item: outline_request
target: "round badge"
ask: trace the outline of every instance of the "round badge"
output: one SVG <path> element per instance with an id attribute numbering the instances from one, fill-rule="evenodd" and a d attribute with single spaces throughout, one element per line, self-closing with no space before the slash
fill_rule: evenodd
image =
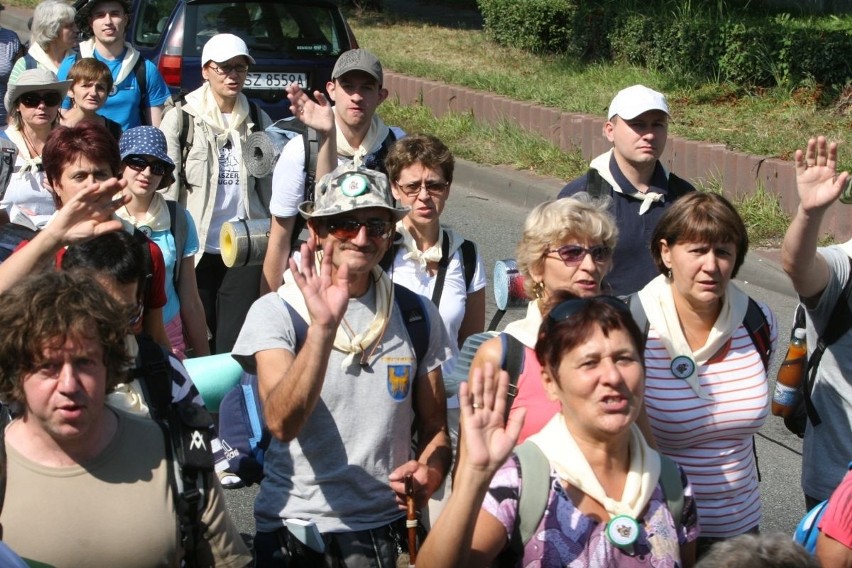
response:
<path id="1" fill-rule="evenodd" d="M 366 177 L 361 174 L 353 174 L 345 177 L 341 180 L 340 185 L 341 192 L 348 197 L 356 197 L 366 193 L 369 183 Z"/>
<path id="2" fill-rule="evenodd" d="M 605 530 L 607 539 L 615 546 L 621 548 L 628 547 L 636 541 L 639 535 L 639 526 L 636 520 L 626 515 L 618 515 L 608 522 Z"/>
<path id="3" fill-rule="evenodd" d="M 151 227 L 143 225 L 138 227 L 138 230 L 144 234 L 146 236 L 150 238 L 153 232 Z"/>
<path id="4" fill-rule="evenodd" d="M 673 359 L 670 366 L 672 374 L 677 378 L 681 379 L 685 379 L 691 376 L 695 370 L 695 363 L 689 356 L 681 355 Z"/>

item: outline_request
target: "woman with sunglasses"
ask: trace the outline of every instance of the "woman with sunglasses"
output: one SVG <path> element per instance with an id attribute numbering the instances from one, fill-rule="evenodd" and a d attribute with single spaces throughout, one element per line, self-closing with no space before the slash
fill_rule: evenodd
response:
<path id="1" fill-rule="evenodd" d="M 108 67 L 102 62 L 93 58 L 81 58 L 74 63 L 68 73 L 68 80 L 73 82 L 67 94 L 71 101 L 71 108 L 64 111 L 61 117 L 61 125 L 66 126 L 74 126 L 84 119 L 103 125 L 117 140 L 121 137 L 122 129 L 120 124 L 96 113 L 102 108 L 113 87 L 113 77 Z"/>
<path id="2" fill-rule="evenodd" d="M 128 129 L 119 139 L 119 148 L 123 167 L 122 178 L 127 184 L 123 192 L 130 200 L 117 211 L 118 216 L 139 229 L 158 245 L 163 255 L 166 271 L 166 304 L 163 309 L 163 321 L 174 355 L 183 360 L 189 350 L 196 356 L 210 355 L 205 318 L 195 279 L 194 256 L 198 250 L 198 239 L 193 219 L 179 203 L 168 204 L 158 190 L 169 186 L 173 181 L 174 161 L 168 156 L 165 135 L 158 129 L 149 125 Z M 178 230 L 178 224 L 183 225 L 183 231 Z"/>
<path id="3" fill-rule="evenodd" d="M 42 164 L 42 151 L 52 131 L 59 126 L 59 106 L 70 85 L 70 81 L 59 81 L 53 73 L 45 69 L 32 69 L 23 72 L 16 84 L 9 86 L 5 96 L 5 104 L 9 112 L 9 128 L 3 132 L 18 148 L 15 170 L 5 193 L 0 200 L 0 208 L 7 213 L 13 222 L 37 228 L 42 228 L 57 208 L 55 197 L 44 185 L 44 170 Z"/>
<path id="4" fill-rule="evenodd" d="M 504 423 L 508 376 L 503 372 L 497 379 L 494 365 L 473 369 L 469 382 L 459 386 L 465 449 L 455 477 L 453 495 L 424 543 L 417 558 L 417 568 L 503 565 L 552 567 L 620 566 L 688 567 L 694 565 L 694 544 L 699 528 L 692 488 L 681 467 L 662 457 L 647 444 L 636 422 L 642 407 L 644 387 L 644 337 L 625 304 L 609 295 L 580 300 L 558 291 L 549 299 L 556 304 L 541 323 L 534 354 L 542 369 L 541 378 L 548 397 L 560 404 L 561 410 L 517 451 L 542 461 L 541 477 L 532 473 L 532 459 L 512 454 L 526 411 L 521 410 Z M 519 509 L 524 494 L 547 494 L 539 520 L 519 517 Z M 514 541 L 522 521 L 534 526 L 527 544 Z"/>
<path id="5" fill-rule="evenodd" d="M 511 406 L 512 414 L 522 408 L 527 408 L 527 419 L 521 431 L 520 442 L 536 432 L 559 410 L 559 404 L 547 396 L 541 382 L 541 370 L 534 353 L 538 330 L 546 307 L 557 290 L 564 290 L 580 298 L 592 297 L 601 294 L 601 283 L 611 266 L 612 252 L 617 239 L 617 231 L 606 201 L 590 199 L 587 194 L 579 194 L 573 197 L 542 203 L 531 211 L 525 222 L 523 235 L 517 249 L 517 264 L 523 276 L 526 293 L 531 298 L 525 319 L 508 324 L 500 336 L 487 340 L 479 348 L 470 368 L 483 367 L 487 362 L 497 368 L 504 368 L 510 353 L 521 352 L 521 363 L 517 380 L 517 393 Z"/>
<path id="6" fill-rule="evenodd" d="M 743 320 L 753 301 L 732 282 L 744 260 L 749 245 L 745 225 L 733 205 L 719 194 L 696 192 L 680 198 L 662 217 L 651 240 L 651 252 L 661 274 L 637 294 L 648 320 L 646 355 L 647 367 L 645 406 L 653 437 L 659 450 L 681 464 L 695 484 L 695 495 L 702 526 L 698 546 L 698 557 L 715 541 L 757 531 L 760 518 L 760 501 L 753 437 L 761 428 L 767 415 L 767 375 L 762 356 Z M 773 351 L 777 342 L 777 321 L 767 305 L 757 302 L 762 322 L 769 326 L 769 344 L 760 348 Z"/>

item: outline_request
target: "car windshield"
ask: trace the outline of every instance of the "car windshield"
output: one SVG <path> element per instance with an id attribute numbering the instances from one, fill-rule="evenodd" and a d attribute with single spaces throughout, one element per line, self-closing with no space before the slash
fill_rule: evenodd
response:
<path id="1" fill-rule="evenodd" d="M 256 57 L 268 53 L 276 57 L 303 58 L 336 56 L 345 49 L 345 28 L 335 9 L 320 5 L 260 1 L 256 2 L 222 3 L 207 3 L 189 2 L 187 6 L 184 35 L 183 55 L 200 55 L 204 44 L 214 35 L 221 33 L 231 33 L 244 39 L 251 53 Z"/>

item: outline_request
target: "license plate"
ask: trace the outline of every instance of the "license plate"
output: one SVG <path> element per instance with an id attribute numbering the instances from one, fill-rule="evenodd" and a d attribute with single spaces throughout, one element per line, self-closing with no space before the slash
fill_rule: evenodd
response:
<path id="1" fill-rule="evenodd" d="M 246 78 L 244 88 L 253 90 L 268 89 L 276 89 L 283 88 L 293 83 L 299 84 L 303 89 L 307 87 L 307 75 L 303 73 L 262 72 L 248 72 Z"/>

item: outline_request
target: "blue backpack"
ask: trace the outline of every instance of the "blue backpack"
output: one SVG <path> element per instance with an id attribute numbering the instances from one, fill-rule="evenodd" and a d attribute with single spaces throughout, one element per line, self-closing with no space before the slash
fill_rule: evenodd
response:
<path id="1" fill-rule="evenodd" d="M 258 388 L 258 380 L 256 375 L 243 373 L 239 383 L 226 393 L 221 402 L 219 409 L 219 436 L 224 454 L 229 464 L 228 471 L 236 475 L 247 485 L 258 483 L 263 479 L 263 466 L 265 453 L 271 440 L 271 435 L 263 420 L 263 410 Z M 394 297 L 411 340 L 419 368 L 428 350 L 430 332 L 430 324 L 422 299 L 419 295 L 400 285 L 394 283 Z"/>

